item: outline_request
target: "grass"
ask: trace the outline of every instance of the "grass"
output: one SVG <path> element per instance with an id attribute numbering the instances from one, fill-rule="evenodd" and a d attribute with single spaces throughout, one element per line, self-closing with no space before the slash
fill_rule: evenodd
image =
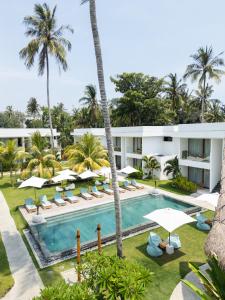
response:
<path id="1" fill-rule="evenodd" d="M 14 281 L 10 271 L 9 265 L 5 249 L 1 236 L 0 234 L 0 298 L 4 296 L 12 287 L 14 283 Z"/>
<path id="2" fill-rule="evenodd" d="M 124 240 L 123 244 L 124 250 L 124 254 L 127 258 L 137 262 L 143 265 L 151 271 L 155 273 L 152 282 L 148 287 L 145 299 L 161 300 L 168 299 L 176 285 L 189 271 L 188 266 L 188 261 L 196 262 L 200 264 L 205 263 L 206 258 L 204 254 L 203 246 L 207 233 L 197 230 L 194 224 L 183 226 L 175 232 L 179 234 L 183 247 L 172 255 L 165 255 L 159 258 L 152 258 L 147 255 L 146 250 L 148 233 L 141 234 L 137 236 Z M 60 272 L 73 267 L 76 259 L 72 259 L 56 265 L 42 270 L 39 269 L 28 245 L 22 231 L 27 225 L 16 206 L 24 204 L 24 199 L 30 196 L 34 192 L 30 189 L 24 189 L 20 190 L 16 188 L 12 188 L 9 183 L 9 178 L 6 177 L 0 180 L 0 187 L 8 203 L 11 213 L 32 257 L 34 262 L 45 285 L 55 284 L 61 277 Z M 41 189 L 41 194 L 45 194 L 50 198 L 55 194 L 55 187 Z M 159 187 L 169 191 L 174 192 L 169 186 L 169 181 L 159 181 Z M 103 251 L 107 254 L 111 255 L 116 253 L 115 245 L 105 247 Z M 163 238 L 167 238 L 167 232 L 161 228 L 155 230 Z M 154 186 L 154 181 L 146 180 L 142 180 L 141 182 Z M 209 217 L 213 217 L 211 212 L 205 213 Z M 79 193 L 78 187 L 74 193 Z M 185 194 L 178 191 L 175 192 L 179 194 Z M 87 186 L 87 182 L 81 185 Z M 2 273 L 2 270 L 0 270 L 0 277 Z"/>

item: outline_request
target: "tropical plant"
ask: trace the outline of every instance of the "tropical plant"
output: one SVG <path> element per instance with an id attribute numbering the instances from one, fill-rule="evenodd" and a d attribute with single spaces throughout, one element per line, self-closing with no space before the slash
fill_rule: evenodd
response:
<path id="1" fill-rule="evenodd" d="M 193 193 L 197 191 L 197 184 L 193 183 L 195 182 L 190 181 L 185 177 L 181 176 L 177 176 L 177 177 L 173 179 L 172 184 L 172 186 L 178 189 L 188 193 Z"/>
<path id="2" fill-rule="evenodd" d="M 110 118 L 107 98 L 105 84 L 105 83 L 102 54 L 98 29 L 97 22 L 96 8 L 96 4 L 95 0 L 82 0 L 82 4 L 89 3 L 89 8 L 91 25 L 94 45 L 96 61 L 99 87 L 101 100 L 101 105 L 104 122 L 106 137 L 109 158 L 112 176 L 112 185 L 114 192 L 114 198 L 116 226 L 117 255 L 120 257 L 123 257 L 122 244 L 122 232 L 121 209 L 120 200 L 119 187 L 117 177 L 115 158 L 114 153 L 112 136 L 111 129 L 111 123 Z"/>
<path id="3" fill-rule="evenodd" d="M 25 114 L 16 110 L 13 110 L 12 106 L 7 106 L 5 110 L 6 111 L 0 112 L 0 128 L 22 128 L 25 120 Z"/>
<path id="4" fill-rule="evenodd" d="M 99 139 L 91 134 L 90 133 L 86 133 L 79 139 L 75 145 L 68 146 L 65 150 L 64 155 L 67 158 L 73 169 L 79 173 L 84 171 L 87 169 L 93 170 L 97 170 L 104 166 L 109 167 L 110 165 L 108 159 L 107 151 L 102 145 Z"/>
<path id="5" fill-rule="evenodd" d="M 205 114 L 205 118 L 207 122 L 222 122 L 224 121 L 225 117 L 224 113 L 222 109 L 222 105 L 220 101 L 217 99 L 212 99 L 209 104 L 209 107 L 207 113 Z"/>
<path id="6" fill-rule="evenodd" d="M 46 67 L 47 83 L 47 99 L 49 119 L 49 124 L 51 132 L 51 147 L 53 151 L 54 145 L 54 141 L 52 121 L 50 105 L 49 84 L 49 60 L 50 56 L 54 57 L 59 67 L 66 71 L 67 69 L 66 50 L 71 51 L 71 43 L 66 39 L 63 36 L 65 30 L 74 31 L 68 26 L 60 26 L 58 29 L 56 26 L 57 24 L 55 15 L 56 13 L 56 5 L 51 12 L 51 10 L 45 2 L 43 5 L 39 4 L 35 4 L 34 9 L 34 16 L 26 16 L 24 19 L 24 23 L 27 28 L 25 35 L 32 38 L 28 45 L 20 51 L 20 57 L 25 60 L 25 66 L 29 69 L 33 66 L 36 55 L 39 55 L 38 60 L 38 71 L 39 75 L 43 75 Z"/>
<path id="7" fill-rule="evenodd" d="M 177 156 L 174 158 L 166 161 L 164 170 L 163 171 L 167 176 L 171 174 L 171 175 L 173 179 L 179 176 L 181 176 L 181 172 L 179 166 L 179 161 Z"/>
<path id="8" fill-rule="evenodd" d="M 153 174 L 155 170 L 159 170 L 160 169 L 160 165 L 156 158 L 153 156 L 145 156 L 141 159 L 145 162 L 144 168 L 148 170 L 148 178 L 153 178 Z"/>
<path id="9" fill-rule="evenodd" d="M 220 82 L 221 76 L 224 75 L 224 71 L 219 68 L 224 66 L 224 60 L 220 56 L 224 53 L 222 52 L 215 56 L 214 55 L 212 47 L 208 47 L 204 47 L 206 48 L 200 47 L 195 54 L 191 55 L 192 60 L 193 58 L 193 63 L 188 65 L 185 73 L 183 78 L 191 78 L 192 82 L 198 80 L 199 87 L 203 88 L 201 115 L 201 121 L 204 122 L 205 105 L 207 94 L 206 95 L 207 89 L 207 81 L 211 79 L 215 80 L 216 82 Z"/>
<path id="10" fill-rule="evenodd" d="M 28 115 L 29 115 L 34 118 L 36 118 L 39 114 L 39 110 L 40 108 L 38 103 L 36 99 L 37 98 L 31 97 L 28 102 L 27 107 L 27 111 Z"/>
<path id="11" fill-rule="evenodd" d="M 51 154 L 53 153 L 47 149 L 48 144 L 47 140 L 43 137 L 41 135 L 38 131 L 33 134 L 31 138 L 32 140 L 32 146 L 30 152 L 30 158 L 26 168 L 23 172 L 22 177 L 26 177 L 34 171 L 36 172 L 39 177 L 42 177 L 49 178 L 53 176 L 56 168 L 61 170 L 61 164 L 56 159 L 55 155 Z"/>
<path id="12" fill-rule="evenodd" d="M 206 274 L 200 270 L 200 268 L 197 264 L 191 263 L 189 263 L 189 266 L 192 271 L 198 278 L 204 287 L 204 290 L 199 288 L 193 283 L 187 280 L 182 280 L 184 283 L 194 291 L 194 293 L 202 299 L 208 300 L 215 299 L 220 300 L 225 299 L 225 272 L 221 267 L 219 264 L 218 259 L 216 255 L 211 255 L 213 256 L 207 259 L 210 268 L 206 270 Z"/>

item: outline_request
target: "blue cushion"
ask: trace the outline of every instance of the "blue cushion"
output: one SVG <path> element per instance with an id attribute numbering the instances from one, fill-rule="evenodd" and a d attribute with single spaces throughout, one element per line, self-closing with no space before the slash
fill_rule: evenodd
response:
<path id="1" fill-rule="evenodd" d="M 148 245 L 146 250 L 149 255 L 153 257 L 157 257 L 162 255 L 163 253 L 162 249 L 159 248 L 159 247 Z"/>
<path id="2" fill-rule="evenodd" d="M 61 199 L 61 197 L 60 193 L 56 193 L 54 197 L 54 199 Z"/>
<path id="3" fill-rule="evenodd" d="M 29 198 L 25 200 L 25 204 L 28 205 L 33 205 L 34 203 L 33 199 L 31 198 Z"/>
<path id="4" fill-rule="evenodd" d="M 205 223 L 197 222 L 196 226 L 197 226 L 198 229 L 205 231 L 209 231 L 211 229 L 210 225 Z"/>
<path id="5" fill-rule="evenodd" d="M 153 232 L 150 232 L 149 238 L 148 241 L 150 245 L 158 246 L 162 241 L 159 235 Z"/>
<path id="6" fill-rule="evenodd" d="M 66 194 L 67 197 L 73 197 L 73 195 L 72 191 L 67 191 Z"/>

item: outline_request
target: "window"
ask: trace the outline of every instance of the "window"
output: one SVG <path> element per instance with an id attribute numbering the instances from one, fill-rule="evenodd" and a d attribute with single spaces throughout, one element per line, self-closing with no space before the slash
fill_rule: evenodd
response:
<path id="1" fill-rule="evenodd" d="M 142 152 L 142 138 L 133 138 L 133 153 L 141 154 Z"/>
<path id="2" fill-rule="evenodd" d="M 134 157 L 133 162 L 133 167 L 136 168 L 134 167 L 138 168 L 142 168 L 142 160 L 140 159 L 135 159 Z"/>
<path id="3" fill-rule="evenodd" d="M 113 141 L 114 143 L 114 150 L 117 151 L 121 151 L 121 137 L 114 137 Z"/>
<path id="4" fill-rule="evenodd" d="M 188 152 L 189 156 L 197 157 L 202 158 L 203 158 L 209 161 L 210 153 L 210 140 L 208 139 L 189 139 L 188 142 Z"/>
<path id="5" fill-rule="evenodd" d="M 117 155 L 115 157 L 116 167 L 117 169 L 121 169 L 121 156 Z"/>
<path id="6" fill-rule="evenodd" d="M 173 140 L 173 138 L 169 136 L 164 136 L 163 140 L 166 142 L 172 142 Z"/>

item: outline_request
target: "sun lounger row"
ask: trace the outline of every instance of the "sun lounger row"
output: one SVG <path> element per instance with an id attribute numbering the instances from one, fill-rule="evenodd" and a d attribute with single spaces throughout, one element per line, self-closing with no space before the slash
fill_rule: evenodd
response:
<path id="1" fill-rule="evenodd" d="M 66 191 L 70 191 L 75 189 L 75 184 L 73 183 L 69 185 L 64 188 L 60 187 L 61 186 L 56 186 L 56 192 L 63 192 L 65 190 Z"/>

